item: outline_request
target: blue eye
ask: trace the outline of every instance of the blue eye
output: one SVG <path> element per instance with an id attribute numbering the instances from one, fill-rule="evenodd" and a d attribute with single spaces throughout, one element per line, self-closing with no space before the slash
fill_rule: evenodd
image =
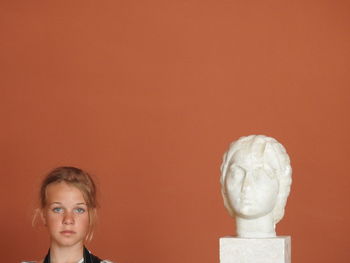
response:
<path id="1" fill-rule="evenodd" d="M 60 207 L 56 207 L 51 210 L 56 213 L 60 213 L 64 210 Z"/>
<path id="2" fill-rule="evenodd" d="M 76 208 L 75 211 L 76 212 L 80 214 L 84 213 L 85 211 L 85 209 L 81 208 Z"/>

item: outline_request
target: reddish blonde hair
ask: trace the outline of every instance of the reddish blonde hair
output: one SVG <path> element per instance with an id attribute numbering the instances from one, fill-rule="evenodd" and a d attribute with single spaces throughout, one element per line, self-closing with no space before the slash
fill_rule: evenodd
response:
<path id="1" fill-rule="evenodd" d="M 88 233 L 86 237 L 87 242 L 91 240 L 93 235 L 93 230 L 96 223 L 96 209 L 98 205 L 96 197 L 96 186 L 91 176 L 87 172 L 75 167 L 64 166 L 62 167 L 58 167 L 53 170 L 49 173 L 47 175 L 42 182 L 40 189 L 40 195 L 39 197 L 41 209 L 45 208 L 47 204 L 47 197 L 46 190 L 49 184 L 64 182 L 75 187 L 79 189 L 83 195 L 84 199 L 87 204 L 89 215 L 89 226 Z"/>

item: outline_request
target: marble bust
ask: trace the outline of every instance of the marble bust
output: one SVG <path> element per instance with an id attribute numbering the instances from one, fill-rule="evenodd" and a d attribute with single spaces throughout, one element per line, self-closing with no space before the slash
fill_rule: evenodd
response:
<path id="1" fill-rule="evenodd" d="M 292 181 L 291 177 L 292 171 L 289 157 L 285 149 L 278 141 L 273 138 L 262 135 L 250 135 L 239 139 L 231 144 L 228 150 L 223 157 L 223 162 L 221 166 L 221 190 L 225 205 L 230 215 L 236 219 L 236 232 L 238 237 L 245 238 L 268 238 L 276 236 L 275 225 L 280 221 L 284 214 L 284 210 Z"/>

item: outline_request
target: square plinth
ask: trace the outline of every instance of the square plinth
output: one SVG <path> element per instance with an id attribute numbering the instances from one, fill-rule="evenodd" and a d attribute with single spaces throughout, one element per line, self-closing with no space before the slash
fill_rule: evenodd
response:
<path id="1" fill-rule="evenodd" d="M 290 236 L 278 236 L 280 237 L 268 238 L 246 238 L 228 237 L 224 237 L 220 238 L 220 263 L 291 263 L 291 240 Z"/>

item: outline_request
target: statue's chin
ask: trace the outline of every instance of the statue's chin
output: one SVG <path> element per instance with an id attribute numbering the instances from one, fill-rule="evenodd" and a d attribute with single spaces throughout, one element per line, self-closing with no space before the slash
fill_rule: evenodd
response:
<path id="1" fill-rule="evenodd" d="M 235 215 L 238 217 L 243 218 L 241 219 L 252 220 L 257 219 L 265 216 L 269 214 L 272 211 L 259 212 L 253 211 L 249 211 L 247 208 L 246 210 L 236 211 L 235 210 Z"/>

